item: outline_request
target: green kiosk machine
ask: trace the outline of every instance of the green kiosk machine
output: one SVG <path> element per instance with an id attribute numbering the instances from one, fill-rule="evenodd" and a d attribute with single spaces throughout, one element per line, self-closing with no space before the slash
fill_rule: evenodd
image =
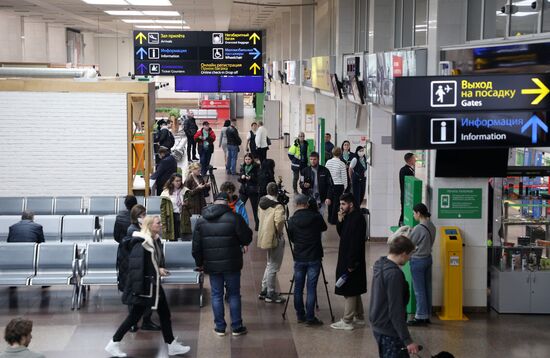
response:
<path id="1" fill-rule="evenodd" d="M 414 219 L 413 210 L 414 205 L 422 202 L 422 181 L 412 176 L 405 176 L 404 193 L 404 213 L 403 221 L 404 225 L 410 226 L 411 228 L 417 225 L 419 223 Z M 404 275 L 409 285 L 410 300 L 407 306 L 407 314 L 414 314 L 416 311 L 416 306 L 410 263 L 407 263 L 403 268 Z"/>

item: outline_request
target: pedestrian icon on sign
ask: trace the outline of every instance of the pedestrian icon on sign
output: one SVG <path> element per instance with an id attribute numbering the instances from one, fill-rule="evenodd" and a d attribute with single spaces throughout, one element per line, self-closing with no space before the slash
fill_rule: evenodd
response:
<path id="1" fill-rule="evenodd" d="M 212 36 L 212 43 L 215 44 L 223 44 L 223 33 L 213 33 Z"/>
<path id="2" fill-rule="evenodd" d="M 431 107 L 455 107 L 457 103 L 457 81 L 431 81 Z"/>
<path id="3" fill-rule="evenodd" d="M 224 57 L 224 49 L 222 48 L 213 48 L 213 59 L 223 59 Z"/>
<path id="4" fill-rule="evenodd" d="M 456 144 L 456 118 L 432 118 L 431 123 L 430 140 L 431 144 Z"/>

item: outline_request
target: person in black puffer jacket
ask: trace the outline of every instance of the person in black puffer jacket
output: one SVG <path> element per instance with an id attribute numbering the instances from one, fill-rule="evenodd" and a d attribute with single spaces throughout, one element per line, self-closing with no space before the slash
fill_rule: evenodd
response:
<path id="1" fill-rule="evenodd" d="M 170 310 L 163 290 L 160 281 L 161 276 L 165 276 L 170 273 L 161 266 L 163 261 L 162 252 L 154 241 L 159 241 L 159 234 L 161 230 L 160 218 L 156 216 L 150 216 L 143 219 L 142 230 L 134 233 L 128 245 L 130 252 L 128 263 L 128 273 L 122 297 L 123 304 L 132 305 L 130 313 L 119 327 L 111 340 L 104 349 L 114 357 L 126 357 L 126 353 L 122 352 L 120 348 L 120 342 L 133 325 L 137 323 L 147 308 L 151 306 L 157 311 L 160 318 L 162 334 L 167 345 L 169 355 L 186 354 L 191 348 L 178 342 L 173 335 Z"/>
<path id="2" fill-rule="evenodd" d="M 127 210 L 120 211 L 116 218 L 114 226 L 113 236 L 116 242 L 120 243 L 127 234 L 128 227 L 131 225 L 131 211 L 134 206 L 138 204 L 136 197 L 133 195 L 127 195 L 124 200 L 124 204 Z"/>
<path id="3" fill-rule="evenodd" d="M 203 209 L 201 218 L 197 221 L 194 232 L 192 253 L 197 266 L 209 274 L 211 287 L 211 298 L 214 316 L 215 328 L 215 333 L 220 336 L 224 336 L 227 324 L 224 318 L 224 287 L 226 287 L 229 300 L 233 335 L 237 336 L 247 333 L 247 328 L 242 324 L 241 311 L 240 280 L 240 272 L 243 266 L 243 252 L 247 252 L 248 246 L 252 240 L 252 232 L 242 217 L 234 213 L 228 205 L 228 193 L 219 193 L 213 205 L 208 206 Z"/>
<path id="4" fill-rule="evenodd" d="M 238 180 L 241 184 L 239 192 L 239 197 L 244 206 L 250 198 L 255 224 L 255 231 L 258 231 L 259 222 L 258 215 L 259 193 L 258 177 L 259 171 L 259 165 L 255 163 L 251 152 L 244 155 L 244 162 L 241 166 L 240 171 L 240 176 Z"/>

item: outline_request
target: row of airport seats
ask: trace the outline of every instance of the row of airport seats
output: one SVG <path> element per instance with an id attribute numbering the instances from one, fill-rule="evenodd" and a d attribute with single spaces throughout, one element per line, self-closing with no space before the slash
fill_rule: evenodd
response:
<path id="1" fill-rule="evenodd" d="M 71 309 L 80 308 L 86 297 L 86 291 L 92 286 L 116 286 L 118 282 L 116 263 L 118 244 L 114 242 L 88 243 L 40 243 L 0 243 L 0 286 L 72 286 Z M 163 285 L 199 285 L 199 306 L 203 307 L 203 274 L 195 270 L 195 262 L 192 256 L 192 242 L 164 242 L 165 267 L 170 271 L 170 275 L 162 278 Z"/>
<path id="2" fill-rule="evenodd" d="M 33 211 L 35 215 L 94 215 L 99 216 L 110 215 L 114 215 L 126 209 L 124 205 L 125 196 L 92 196 L 88 198 L 76 196 L 74 197 L 0 197 L 0 215 L 20 215 L 25 210 Z M 161 199 L 157 196 L 151 196 L 146 198 L 142 196 L 135 196 L 139 204 L 146 206 L 148 214 L 155 215 L 160 214 L 160 205 Z"/>

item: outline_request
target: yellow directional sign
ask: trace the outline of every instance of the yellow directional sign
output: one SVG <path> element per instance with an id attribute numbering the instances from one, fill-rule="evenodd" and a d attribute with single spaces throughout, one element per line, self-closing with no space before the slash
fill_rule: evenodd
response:
<path id="1" fill-rule="evenodd" d="M 540 88 L 528 89 L 522 89 L 521 93 L 524 94 L 538 94 L 538 96 L 530 103 L 534 105 L 535 105 L 539 104 L 550 91 L 548 88 L 540 79 L 536 78 L 532 78 L 531 80 Z"/>
<path id="2" fill-rule="evenodd" d="M 260 40 L 260 36 L 255 33 L 253 33 L 249 38 L 249 40 L 253 41 L 254 46 L 256 43 L 256 41 Z"/>
<path id="3" fill-rule="evenodd" d="M 141 32 L 137 35 L 136 35 L 135 39 L 138 40 L 139 40 L 140 45 L 144 43 L 143 42 L 146 38 L 146 36 Z"/>
<path id="4" fill-rule="evenodd" d="M 248 69 L 253 70 L 254 74 L 255 76 L 257 72 L 257 71 L 261 69 L 261 68 L 257 63 L 253 63 L 250 67 L 250 68 Z"/>

